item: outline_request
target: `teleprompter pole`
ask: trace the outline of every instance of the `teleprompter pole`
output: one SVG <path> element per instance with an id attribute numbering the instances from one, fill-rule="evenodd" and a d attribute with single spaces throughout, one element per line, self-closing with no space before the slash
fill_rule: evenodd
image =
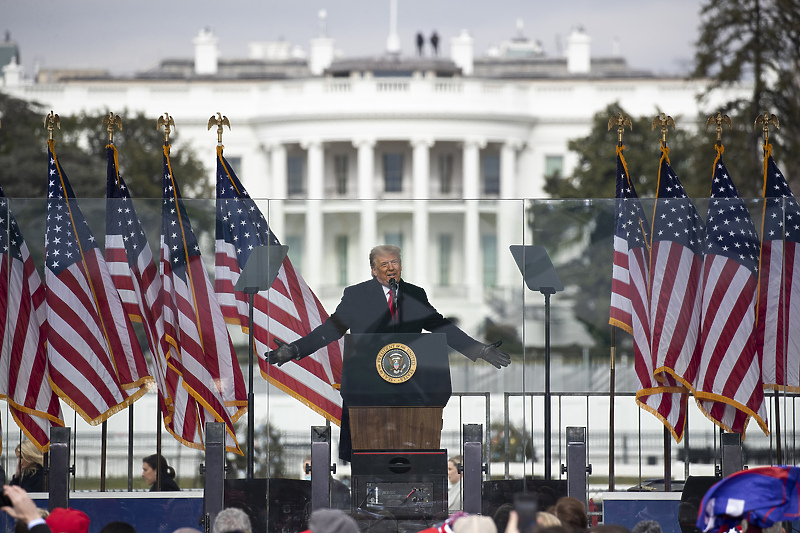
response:
<path id="1" fill-rule="evenodd" d="M 552 480 L 552 467 L 551 463 L 552 451 L 552 445 L 551 441 L 552 433 L 552 408 L 551 381 L 550 372 L 551 368 L 550 337 L 550 296 L 555 293 L 555 289 L 548 287 L 541 287 L 540 292 L 545 296 L 545 385 L 544 408 L 544 434 L 545 438 L 544 447 L 544 476 L 546 480 Z"/>

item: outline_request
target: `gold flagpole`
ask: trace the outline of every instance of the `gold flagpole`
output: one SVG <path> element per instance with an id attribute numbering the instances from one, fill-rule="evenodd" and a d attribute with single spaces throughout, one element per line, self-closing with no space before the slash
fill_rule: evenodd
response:
<path id="1" fill-rule="evenodd" d="M 665 425 L 663 442 L 664 450 L 664 492 L 671 492 L 671 478 L 672 474 L 671 465 L 671 434 Z M 661 143 L 662 151 L 666 152 L 667 148 L 666 141 L 666 136 L 669 125 L 675 130 L 675 123 L 672 117 L 663 112 L 658 116 L 653 119 L 651 126 L 651 131 L 658 127 L 661 129 Z M 685 437 L 686 431 L 683 432 Z"/>
<path id="2" fill-rule="evenodd" d="M 764 197 L 766 197 L 766 189 L 767 167 L 768 159 L 771 153 L 771 145 L 769 145 L 769 131 L 770 125 L 774 125 L 776 129 L 780 129 L 777 115 L 764 113 L 756 118 L 754 124 L 754 129 L 761 127 L 764 140 L 763 147 L 764 151 L 763 164 Z M 783 458 L 781 438 L 780 407 L 780 389 L 776 387 L 774 394 L 774 410 L 775 414 L 774 421 L 776 449 L 776 464 L 783 464 Z M 786 342 L 783 343 L 784 351 L 784 361 L 786 358 Z M 763 222 L 762 224 L 762 241 L 763 239 Z M 787 391 L 785 385 L 783 391 Z M 786 381 L 784 376 L 784 385 Z M 786 368 L 786 363 L 783 367 Z"/>
<path id="3" fill-rule="evenodd" d="M 615 491 L 615 404 L 615 367 L 616 345 L 616 326 L 611 326 L 610 349 L 610 366 L 609 399 L 610 403 L 609 410 L 609 492 Z M 617 127 L 618 137 L 618 147 L 621 151 L 623 147 L 623 137 L 625 125 L 632 130 L 632 124 L 631 119 L 620 112 L 617 117 L 611 116 L 608 123 L 608 130 L 615 126 Z"/>

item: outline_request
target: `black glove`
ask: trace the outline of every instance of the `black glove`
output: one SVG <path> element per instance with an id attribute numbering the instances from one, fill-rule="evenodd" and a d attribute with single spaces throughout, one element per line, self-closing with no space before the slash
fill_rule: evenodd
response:
<path id="1" fill-rule="evenodd" d="M 279 339 L 275 339 L 275 343 L 278 347 L 274 350 L 270 351 L 265 354 L 268 363 L 280 366 L 289 361 L 295 359 L 299 359 L 299 350 L 296 345 L 289 343 L 285 343 Z"/>
<path id="2" fill-rule="evenodd" d="M 502 341 L 498 341 L 494 343 L 485 345 L 478 357 L 483 359 L 497 368 L 507 367 L 511 361 L 510 356 L 504 352 L 500 351 L 498 348 L 502 343 Z"/>

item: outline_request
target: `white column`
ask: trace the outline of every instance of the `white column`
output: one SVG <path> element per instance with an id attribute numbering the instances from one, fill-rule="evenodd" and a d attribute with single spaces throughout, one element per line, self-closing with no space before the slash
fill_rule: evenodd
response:
<path id="1" fill-rule="evenodd" d="M 430 149 L 434 143 L 432 139 L 426 138 L 411 139 L 411 143 L 413 150 L 413 179 L 413 199 L 429 199 L 430 165 Z"/>
<path id="2" fill-rule="evenodd" d="M 508 247 L 513 244 L 522 244 L 523 235 L 521 229 L 524 218 L 524 211 L 521 199 L 515 199 L 515 186 L 517 178 L 517 151 L 525 146 L 522 141 L 509 140 L 501 146 L 500 175 L 500 201 L 498 205 L 497 217 L 498 277 L 497 282 L 499 287 L 507 287 L 519 279 L 518 270 Z"/>
<path id="3" fill-rule="evenodd" d="M 269 198 L 271 193 L 270 188 L 272 181 L 272 175 L 270 146 L 262 144 L 257 149 L 252 152 L 252 157 L 248 157 L 243 160 L 243 165 L 242 172 L 244 176 L 239 176 L 248 192 L 251 198 L 257 200 Z"/>
<path id="4" fill-rule="evenodd" d="M 480 196 L 480 149 L 486 146 L 486 141 L 477 139 L 469 139 L 464 141 L 463 146 L 463 199 L 478 199 Z"/>
<path id="5" fill-rule="evenodd" d="M 374 155 L 375 139 L 358 139 L 353 141 L 353 145 L 357 148 L 358 152 L 357 158 L 358 184 L 358 195 L 359 199 L 372 199 L 375 197 L 374 190 Z"/>
<path id="6" fill-rule="evenodd" d="M 430 267 L 428 259 L 429 223 L 429 207 L 428 203 L 430 178 L 430 150 L 434 140 L 417 138 L 411 141 L 413 149 L 413 175 L 412 179 L 414 200 L 413 207 L 413 270 L 409 273 L 413 278 L 415 283 L 426 287 L 430 273 Z"/>
<path id="7" fill-rule="evenodd" d="M 480 184 L 480 149 L 485 146 L 485 141 L 477 139 L 469 139 L 464 142 L 463 161 L 464 201 L 464 254 L 463 261 L 465 272 L 465 284 L 468 289 L 468 301 L 473 302 L 481 302 L 483 293 L 482 264 L 483 264 L 480 245 L 479 212 Z"/>
<path id="8" fill-rule="evenodd" d="M 324 233 L 324 225 L 322 209 L 323 201 L 323 155 L 322 144 L 318 139 L 302 143 L 301 146 L 307 150 L 307 166 L 308 174 L 305 222 L 305 246 L 304 277 L 310 287 L 321 287 L 325 252 L 324 245 L 326 241 Z"/>
<path id="9" fill-rule="evenodd" d="M 319 139 L 304 141 L 300 146 L 307 151 L 307 199 L 324 199 L 324 154 L 322 144 Z"/>
<path id="10" fill-rule="evenodd" d="M 372 247 L 378 244 L 377 239 L 377 222 L 374 187 L 374 156 L 375 139 L 358 139 L 353 142 L 358 151 L 358 196 L 361 207 L 360 250 L 365 266 Z"/>
<path id="11" fill-rule="evenodd" d="M 286 149 L 283 144 L 277 142 L 269 145 L 271 164 L 271 185 L 270 189 L 272 198 L 286 199 L 287 195 L 287 160 Z"/>
<path id="12" fill-rule="evenodd" d="M 516 140 L 508 140 L 501 146 L 500 175 L 500 198 L 505 199 L 511 199 L 515 198 L 515 186 L 517 167 L 517 151 L 524 147 L 524 142 Z"/>
<path id="13" fill-rule="evenodd" d="M 269 195 L 270 201 L 268 205 L 268 211 L 266 214 L 271 229 L 281 242 L 284 242 L 286 238 L 285 227 L 284 200 L 287 196 L 287 171 L 286 150 L 284 145 L 280 143 L 274 143 L 268 146 L 270 153 L 270 185 L 267 189 L 271 191 Z"/>
<path id="14" fill-rule="evenodd" d="M 465 283 L 468 290 L 467 297 L 470 302 L 478 302 L 482 301 L 483 287 L 482 271 L 483 259 L 481 253 L 481 244 L 479 224 L 479 200 L 465 200 L 464 205 L 465 210 L 464 215 L 464 255 Z"/>

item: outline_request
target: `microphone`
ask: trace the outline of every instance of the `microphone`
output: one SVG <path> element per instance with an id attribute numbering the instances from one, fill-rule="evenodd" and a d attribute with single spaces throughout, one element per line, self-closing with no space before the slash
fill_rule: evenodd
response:
<path id="1" fill-rule="evenodd" d="M 397 297 L 398 291 L 398 283 L 395 278 L 389 278 L 389 287 L 392 293 L 393 303 L 394 301 L 395 316 L 398 317 L 397 320 L 399 320 L 399 306 L 398 295 Z"/>

